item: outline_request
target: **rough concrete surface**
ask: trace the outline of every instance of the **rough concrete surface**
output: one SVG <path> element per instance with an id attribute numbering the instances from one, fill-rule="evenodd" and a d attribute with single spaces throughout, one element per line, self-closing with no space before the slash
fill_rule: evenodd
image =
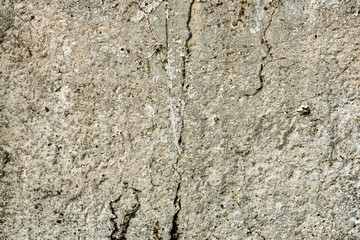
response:
<path id="1" fill-rule="evenodd" d="M 360 2 L 355 0 L 102 0 L 0 0 L 0 125 L 0 239 L 158 239 L 235 239 L 319 239 L 360 240 Z"/>

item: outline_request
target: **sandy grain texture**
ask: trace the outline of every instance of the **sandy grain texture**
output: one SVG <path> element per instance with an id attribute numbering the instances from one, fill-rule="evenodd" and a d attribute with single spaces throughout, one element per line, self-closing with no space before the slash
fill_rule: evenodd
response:
<path id="1" fill-rule="evenodd" d="M 303 0 L 295 1 L 273 0 L 40 0 L 0 0 L 0 240 L 31 239 L 108 239 L 112 240 L 149 239 L 157 240 L 210 239 L 247 239 L 252 240 L 285 239 L 323 239 L 360 240 L 360 2 L 355 0 Z"/>

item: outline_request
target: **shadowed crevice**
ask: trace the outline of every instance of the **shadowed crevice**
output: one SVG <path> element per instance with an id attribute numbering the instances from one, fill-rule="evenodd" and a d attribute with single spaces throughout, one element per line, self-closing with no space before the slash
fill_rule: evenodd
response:
<path id="1" fill-rule="evenodd" d="M 120 216 L 116 213 L 119 206 L 117 208 L 115 205 L 120 203 L 122 196 L 121 194 L 116 200 L 110 202 L 110 209 L 112 213 L 115 217 L 110 218 L 111 221 L 114 225 L 114 229 L 110 236 L 110 240 L 127 240 L 126 236 L 130 223 L 131 220 L 135 217 L 137 212 L 140 208 L 140 203 L 138 197 L 138 193 L 139 191 L 133 188 L 132 189 L 134 192 L 135 196 L 136 204 L 133 205 L 131 209 L 126 210 L 124 216 Z"/>
<path id="2" fill-rule="evenodd" d="M 177 188 L 175 197 L 174 202 L 174 207 L 178 209 L 177 210 L 173 216 L 172 222 L 172 226 L 170 234 L 170 240 L 177 240 L 179 236 L 178 227 L 178 216 L 181 209 L 181 201 L 178 194 L 180 187 L 180 183 L 179 183 Z"/>

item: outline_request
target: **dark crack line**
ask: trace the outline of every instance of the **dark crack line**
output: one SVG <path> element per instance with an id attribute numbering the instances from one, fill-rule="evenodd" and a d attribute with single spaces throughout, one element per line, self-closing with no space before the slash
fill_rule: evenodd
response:
<path id="1" fill-rule="evenodd" d="M 186 68 L 187 62 L 191 54 L 189 43 L 192 37 L 192 33 L 190 27 L 190 23 L 192 18 L 192 14 L 193 6 L 196 0 L 191 0 L 189 6 L 188 14 L 186 22 L 186 27 L 188 35 L 185 41 L 185 53 L 182 59 L 182 71 L 181 88 L 184 92 L 184 87 L 186 80 L 186 74 L 187 70 Z M 173 202 L 175 209 L 177 209 L 172 219 L 172 225 L 170 233 L 170 240 L 177 240 L 180 234 L 178 231 L 178 227 L 179 225 L 178 220 L 179 214 L 181 210 L 181 199 L 179 195 L 181 184 L 182 179 L 181 173 L 177 171 L 179 175 L 179 178 L 175 195 L 174 202 Z M 176 169 L 180 160 L 183 154 L 183 142 L 184 120 L 184 116 L 180 110 L 181 118 L 181 123 L 178 144 L 181 150 L 176 159 L 175 165 Z M 187 104 L 185 99 L 184 102 L 182 106 L 183 107 Z M 166 37 L 167 47 L 168 45 L 168 35 L 167 36 Z M 166 19 L 166 28 L 168 27 L 167 23 L 168 19 Z M 167 31 L 167 35 L 168 34 L 168 28 Z"/>
<path id="2" fill-rule="evenodd" d="M 265 43 L 267 49 L 266 51 L 267 55 L 262 59 L 264 60 L 268 59 L 267 58 L 272 56 L 271 52 L 272 46 L 271 46 L 266 38 L 266 34 L 269 28 L 270 27 L 273 20 L 273 17 L 276 11 L 276 8 L 271 14 L 270 19 L 268 24 L 264 30 L 263 35 L 261 41 L 263 43 Z M 262 83 L 263 81 L 262 76 L 263 78 L 262 71 L 268 63 L 272 61 L 273 60 L 269 60 L 264 63 L 261 64 L 260 79 Z"/>
<path id="3" fill-rule="evenodd" d="M 263 58 L 263 62 L 265 60 L 267 60 L 267 58 L 272 56 L 271 53 L 272 46 L 271 46 L 266 38 L 266 34 L 273 20 L 273 15 L 275 14 L 276 10 L 274 10 L 271 14 L 270 19 L 268 24 L 264 30 L 263 35 L 261 41 L 266 44 L 266 48 L 267 48 L 266 53 L 267 55 Z M 255 94 L 261 90 L 263 89 L 264 83 L 264 78 L 263 71 L 265 67 L 271 60 L 268 60 L 268 61 L 261 63 L 259 74 L 260 86 L 256 91 Z"/>
<path id="4" fill-rule="evenodd" d="M 115 210 L 113 206 L 113 203 L 117 203 L 121 198 L 123 196 L 119 196 L 116 200 L 110 202 L 110 207 L 112 214 L 116 216 L 110 219 L 112 223 L 113 223 L 115 228 L 111 234 L 110 239 L 113 240 L 126 240 L 126 236 L 130 223 L 131 219 L 135 217 L 137 212 L 140 208 L 140 203 L 138 198 L 138 194 L 139 190 L 132 188 L 132 189 L 135 193 L 135 198 L 137 202 L 137 204 L 134 208 L 124 215 L 123 223 L 118 226 L 118 225 L 115 220 L 119 218 L 120 217 L 116 215 Z"/>
<path id="5" fill-rule="evenodd" d="M 271 13 L 270 18 L 268 25 L 265 28 L 263 32 L 263 34 L 261 38 L 261 43 L 265 45 L 267 49 L 266 52 L 266 56 L 262 58 L 262 62 L 260 66 L 260 69 L 258 73 L 259 83 L 260 81 L 260 86 L 256 89 L 254 93 L 247 93 L 243 95 L 247 97 L 254 96 L 260 92 L 263 89 L 264 85 L 264 78 L 263 71 L 265 67 L 268 63 L 272 61 L 273 60 L 264 61 L 268 58 L 272 56 L 271 53 L 272 46 L 270 45 L 266 39 L 266 33 L 268 30 L 271 24 L 273 19 L 273 15 L 275 14 L 276 10 L 275 10 Z"/>
<path id="6" fill-rule="evenodd" d="M 186 77 L 187 70 L 186 68 L 187 62 L 191 54 L 189 43 L 192 37 L 192 33 L 190 28 L 190 24 L 192 17 L 192 11 L 195 0 L 191 0 L 189 6 L 186 24 L 187 35 L 184 46 L 185 50 L 185 54 L 182 58 L 182 77 L 180 82 L 180 86 L 182 90 L 181 94 L 184 101 L 179 101 L 178 112 L 181 118 L 180 129 L 177 142 L 179 151 L 174 164 L 175 171 L 179 176 L 177 182 L 177 186 L 173 204 L 176 211 L 172 219 L 172 224 L 170 232 L 170 240 L 177 240 L 180 234 L 178 231 L 178 225 L 179 227 L 178 219 L 181 209 L 181 199 L 179 195 L 182 179 L 181 173 L 179 172 L 178 167 L 179 162 L 182 157 L 184 148 L 183 136 L 184 126 L 184 118 L 183 113 L 187 100 L 185 99 L 184 86 L 186 82 Z M 166 14 L 165 24 L 166 32 L 166 42 L 167 62 L 169 59 L 169 34 L 168 30 L 169 12 L 169 0 L 167 0 L 165 8 Z M 168 93 L 171 94 L 170 88 Z"/>
<path id="7" fill-rule="evenodd" d="M 264 65 L 262 62 L 260 68 L 258 75 L 259 77 L 260 86 L 254 91 L 256 92 L 250 93 L 246 93 L 243 95 L 247 97 L 254 96 L 263 89 L 264 83 L 264 78 L 262 73 L 264 66 Z"/>
<path id="8" fill-rule="evenodd" d="M 112 232 L 110 236 L 110 239 L 112 240 L 116 240 L 116 237 L 113 236 L 116 236 L 118 234 L 119 230 L 118 226 L 115 220 L 118 218 L 118 217 L 115 212 L 115 209 L 113 207 L 113 203 L 117 203 L 121 198 L 121 194 L 118 198 L 113 201 L 110 202 L 110 207 L 111 213 L 116 217 L 111 217 L 110 220 L 113 224 L 115 229 Z"/>
<path id="9" fill-rule="evenodd" d="M 189 43 L 192 37 L 192 32 L 190 27 L 190 23 L 192 18 L 192 11 L 195 0 L 191 0 L 188 12 L 188 16 L 186 24 L 186 28 L 188 33 L 187 39 L 185 41 L 185 48 L 186 52 L 184 57 L 183 58 L 183 72 L 182 70 L 183 76 L 183 85 L 186 79 L 186 62 L 191 55 L 191 52 L 189 47 Z"/>
<path id="10" fill-rule="evenodd" d="M 177 240 L 179 236 L 178 227 L 178 216 L 181 209 L 181 200 L 178 193 L 181 186 L 181 184 L 179 183 L 177 188 L 175 197 L 174 201 L 174 205 L 177 209 L 177 210 L 173 216 L 172 222 L 172 226 L 170 234 L 170 240 Z"/>
<path id="11" fill-rule="evenodd" d="M 188 35 L 185 41 L 185 54 L 182 58 L 182 76 L 181 87 L 184 92 L 184 88 L 186 81 L 186 73 L 187 69 L 186 68 L 186 64 L 188 60 L 191 55 L 190 46 L 189 48 L 189 43 L 192 37 L 192 32 L 190 28 L 190 24 L 192 17 L 192 10 L 195 0 L 191 0 L 188 12 L 188 15 L 186 23 L 186 27 L 188 34 Z M 181 149 L 183 150 L 183 140 L 182 138 L 184 126 L 184 120 L 182 115 L 182 117 L 181 128 L 179 136 L 178 143 Z M 186 99 L 183 104 L 186 105 L 186 101 L 187 103 Z"/>

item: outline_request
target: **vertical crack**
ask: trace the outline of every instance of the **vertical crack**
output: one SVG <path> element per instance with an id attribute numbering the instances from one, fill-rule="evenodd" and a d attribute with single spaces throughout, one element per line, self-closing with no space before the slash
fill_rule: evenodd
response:
<path id="1" fill-rule="evenodd" d="M 270 57 L 272 57 L 271 52 L 272 46 L 271 46 L 266 38 L 266 33 L 268 30 L 271 24 L 273 19 L 273 15 L 274 15 L 276 10 L 275 10 L 271 13 L 270 18 L 270 19 L 267 26 L 265 28 L 263 32 L 263 35 L 261 39 L 261 43 L 266 45 L 266 56 L 262 58 L 262 62 L 263 61 L 260 66 L 259 75 L 260 87 L 256 89 L 255 93 L 253 95 L 257 94 L 259 91 L 263 89 L 264 83 L 264 78 L 263 71 L 265 67 L 268 63 L 272 61 L 273 60 L 266 60 Z"/>
<path id="2" fill-rule="evenodd" d="M 188 17 L 186 23 L 186 29 L 188 33 L 187 39 L 185 41 L 185 48 L 186 52 L 184 56 L 182 57 L 183 61 L 183 67 L 182 71 L 183 77 L 183 84 L 181 85 L 184 85 L 186 78 L 186 62 L 190 56 L 191 54 L 190 50 L 189 43 L 192 37 L 192 32 L 190 27 L 190 23 L 192 18 L 192 11 L 195 0 L 191 0 L 188 12 Z"/>
<path id="3" fill-rule="evenodd" d="M 120 231 L 118 226 L 116 222 L 116 221 L 118 217 L 115 212 L 115 210 L 113 206 L 113 204 L 119 202 L 121 198 L 121 194 L 118 198 L 113 201 L 110 202 L 110 208 L 111 212 L 115 217 L 110 218 L 110 220 L 113 224 L 114 225 L 114 229 L 111 234 L 110 237 L 111 240 L 115 240 L 116 239 L 115 236 L 118 235 L 119 231 Z"/>
<path id="4" fill-rule="evenodd" d="M 167 61 L 168 62 L 169 58 L 168 60 L 169 48 L 169 41 L 168 24 L 169 13 L 168 4 L 169 4 L 168 0 L 165 3 L 165 43 L 166 47 Z"/>
<path id="5" fill-rule="evenodd" d="M 262 63 L 261 61 L 260 68 L 258 74 L 260 85 L 253 93 L 247 93 L 243 95 L 248 97 L 250 96 L 254 96 L 263 89 L 264 85 L 264 78 L 263 71 L 265 67 L 268 63 L 272 61 L 273 60 L 267 60 L 268 58 L 272 56 L 270 52 L 271 52 L 272 46 L 269 44 L 267 39 L 266 38 L 266 33 L 270 26 L 272 22 L 274 13 L 275 13 L 275 9 L 272 13 L 271 12 L 270 19 L 266 27 L 265 28 L 261 37 L 261 44 L 264 44 L 266 48 L 266 56 L 262 58 Z"/>
<path id="6" fill-rule="evenodd" d="M 264 60 L 268 59 L 267 58 L 272 56 L 270 52 L 271 52 L 272 46 L 271 46 L 266 38 L 266 34 L 273 20 L 273 17 L 276 11 L 275 9 L 271 14 L 270 17 L 270 19 L 267 26 L 265 28 L 263 32 L 263 35 L 261 41 L 262 44 L 265 44 L 266 48 L 266 53 L 267 55 L 262 59 Z M 266 65 L 266 64 L 270 62 L 271 60 L 266 61 L 268 62 L 262 63 L 262 70 Z"/>
<path id="7" fill-rule="evenodd" d="M 181 87 L 183 90 L 185 85 L 186 79 L 186 64 L 188 60 L 191 55 L 190 46 L 189 48 L 189 43 L 192 37 L 192 32 L 190 28 L 190 24 L 192 17 L 192 11 L 195 0 L 191 0 L 189 7 L 187 19 L 186 24 L 187 33 L 187 37 L 185 41 L 185 51 L 186 51 L 183 57 L 182 58 L 182 74 Z M 181 120 L 180 132 L 179 135 L 178 144 L 181 149 L 181 154 L 183 150 L 183 141 L 182 137 L 184 128 L 184 118 L 182 113 L 183 111 L 182 109 L 180 113 L 182 115 Z M 184 102 L 181 107 L 184 108 L 187 102 L 185 98 Z"/>
<path id="8" fill-rule="evenodd" d="M 172 65 L 171 67 L 171 63 L 176 62 L 170 58 L 172 57 L 172 49 L 170 49 L 169 34 L 169 0 L 165 1 L 165 34 L 166 50 L 167 56 L 166 60 L 167 64 L 167 74 L 169 79 L 168 84 L 168 88 L 170 104 L 170 115 L 171 121 L 174 137 L 174 144 L 177 150 L 176 166 L 181 156 L 183 149 L 183 140 L 182 135 L 184 127 L 183 110 L 187 102 L 184 100 L 183 91 L 176 92 L 176 88 L 177 89 L 183 90 L 185 84 L 186 78 L 186 62 L 190 55 L 189 42 L 192 36 L 190 25 L 191 20 L 192 16 L 192 8 L 195 0 L 191 0 L 189 6 L 185 27 L 186 27 L 188 33 L 185 42 L 184 47 L 186 51 L 182 59 L 182 76 L 178 84 L 172 80 L 177 78 L 173 75 L 176 71 Z M 175 92 L 179 95 L 178 98 L 174 98 L 172 90 L 175 87 Z"/>
<path id="9" fill-rule="evenodd" d="M 178 215 L 181 209 L 181 200 L 179 197 L 178 193 L 181 186 L 181 184 L 179 183 L 177 188 L 175 197 L 174 201 L 174 205 L 177 209 L 177 210 L 173 216 L 172 222 L 172 226 L 170 234 L 170 240 L 177 240 L 179 236 L 178 229 Z"/>
<path id="10" fill-rule="evenodd" d="M 182 91 L 178 92 L 183 100 L 179 100 L 179 105 L 175 107 L 177 107 L 177 113 L 180 119 L 179 119 L 177 131 L 179 131 L 175 135 L 177 138 L 177 145 L 178 153 L 174 163 L 175 173 L 178 175 L 177 186 L 173 204 L 176 211 L 173 216 L 172 220 L 172 224 L 170 232 L 170 240 L 177 240 L 180 234 L 178 230 L 179 222 L 178 224 L 178 219 L 181 209 L 181 199 L 179 195 L 180 190 L 181 186 L 182 178 L 181 174 L 178 169 L 179 160 L 182 158 L 183 152 L 183 144 L 184 118 L 183 113 L 186 102 L 184 91 L 184 87 L 186 80 L 186 75 L 187 71 L 186 67 L 188 58 L 189 58 L 191 53 L 190 51 L 189 42 L 192 37 L 192 33 L 190 28 L 190 24 L 192 17 L 192 11 L 195 0 L 191 0 L 189 5 L 187 17 L 185 26 L 187 31 L 187 35 L 185 41 L 184 47 L 186 52 L 182 58 L 182 75 L 179 86 Z M 166 19 L 165 23 L 166 31 L 166 41 L 167 51 L 168 63 L 169 65 L 169 55 L 171 50 L 169 48 L 168 23 L 169 14 L 168 9 L 168 0 L 167 0 L 165 9 L 166 11 Z M 170 67 L 168 64 L 168 70 L 169 72 Z M 170 88 L 168 93 L 171 94 Z M 171 85 L 172 88 L 172 82 Z"/>

